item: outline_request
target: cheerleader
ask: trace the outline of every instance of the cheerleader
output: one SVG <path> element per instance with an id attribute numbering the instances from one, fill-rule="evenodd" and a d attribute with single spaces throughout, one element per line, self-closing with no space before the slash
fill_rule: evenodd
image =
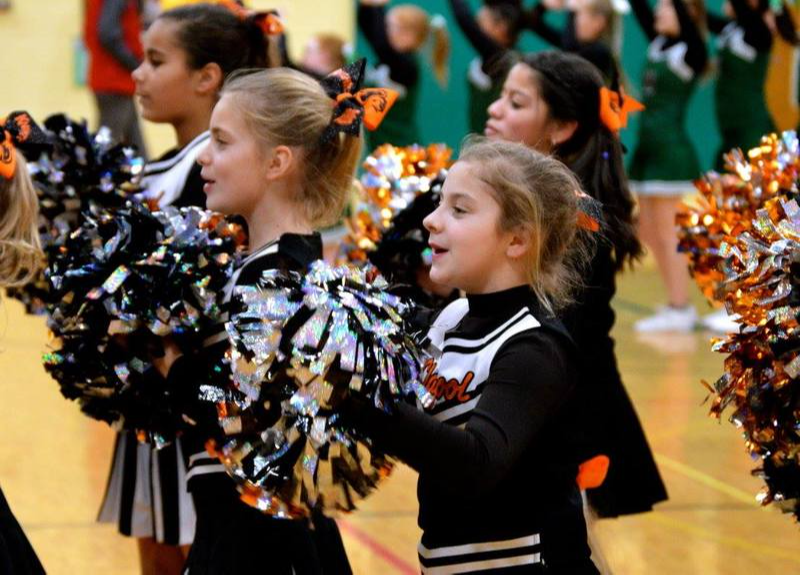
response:
<path id="1" fill-rule="evenodd" d="M 498 96 L 504 79 L 508 71 L 511 51 L 516 44 L 520 32 L 523 13 L 520 2 L 488 2 L 478 11 L 477 15 L 473 15 L 466 0 L 450 0 L 450 6 L 461 31 L 479 55 L 469 63 L 467 87 L 469 96 L 468 107 L 470 133 L 482 133 L 487 117 L 487 108 Z"/>
<path id="2" fill-rule="evenodd" d="M 38 229 L 38 197 L 28 172 L 27 165 L 18 148 L 44 144 L 45 137 L 27 113 L 15 112 L 4 119 L 0 128 L 0 218 L 0 287 L 22 286 L 34 278 L 42 262 Z M 11 575 L 43 575 L 45 571 L 9 506 L 4 495 L 0 490 L 0 573 Z"/>
<path id="3" fill-rule="evenodd" d="M 392 113 L 378 130 L 368 135 L 367 142 L 368 149 L 372 150 L 385 143 L 402 146 L 418 143 L 420 139 L 416 113 L 420 83 L 420 66 L 417 54 L 432 37 L 433 45 L 432 60 L 435 76 L 441 86 L 446 86 L 450 43 L 443 16 L 431 18 L 422 8 L 408 4 L 401 4 L 387 11 L 385 7 L 389 0 L 360 0 L 358 7 L 358 25 L 378 59 L 379 65 L 369 71 L 368 81 L 373 85 L 390 87 L 400 95 Z"/>
<path id="4" fill-rule="evenodd" d="M 730 0 L 724 4 L 726 17 L 708 14 L 707 18 L 709 30 L 717 35 L 718 53 L 718 75 L 715 91 L 716 116 L 722 139 L 716 166 L 721 171 L 724 167 L 723 154 L 735 148 L 748 149 L 757 145 L 761 137 L 775 130 L 774 123 L 767 108 L 764 90 L 773 42 L 773 33 L 768 23 L 769 17 L 789 21 L 788 29 L 794 30 L 788 9 L 784 8 L 779 15 L 772 14 L 768 2 L 764 0 Z M 778 25 L 777 30 L 786 30 L 787 26 Z M 788 40 L 794 43 L 794 33 Z"/>
<path id="5" fill-rule="evenodd" d="M 654 14 L 646 0 L 633 0 L 632 7 L 638 21 L 650 41 L 643 78 L 642 96 L 646 109 L 642 115 L 637 143 L 629 173 L 632 187 L 639 196 L 640 216 L 640 236 L 653 253 L 667 290 L 667 305 L 659 308 L 654 315 L 637 321 L 634 327 L 638 332 L 691 331 L 695 326 L 698 314 L 689 301 L 689 281 L 684 257 L 677 252 L 677 240 L 674 223 L 678 203 L 682 195 L 692 190 L 692 182 L 700 173 L 699 161 L 685 128 L 686 112 L 689 102 L 706 67 L 708 56 L 704 38 L 705 10 L 702 0 L 660 0 Z"/>
<path id="6" fill-rule="evenodd" d="M 616 88 L 620 81 L 619 65 L 616 54 L 619 50 L 622 24 L 618 12 L 628 9 L 627 1 L 622 0 L 622 6 L 615 5 L 614 0 L 578 0 L 569 3 L 566 26 L 561 31 L 547 23 L 544 18 L 547 10 L 563 10 L 568 4 L 563 0 L 543 0 L 532 11 L 528 21 L 529 27 L 547 42 L 560 49 L 578 54 L 591 62 L 601 71 L 607 85 Z"/>
<path id="7" fill-rule="evenodd" d="M 383 90 L 356 91 L 364 71 L 364 60 L 319 82 L 302 73 L 284 67 L 236 77 L 227 83 L 211 118 L 211 142 L 199 155 L 208 207 L 226 214 L 241 214 L 249 228 L 249 254 L 238 267 L 226 292 L 228 299 L 236 286 L 256 283 L 264 270 L 275 269 L 302 271 L 322 256 L 321 236 L 314 230 L 340 217 L 360 157 L 359 122 L 363 115 L 368 126 L 376 127 L 381 121 L 371 104 L 385 110 L 392 105 L 390 96 Z M 335 521 L 318 515 L 312 523 L 273 518 L 243 503 L 219 461 L 206 452 L 207 440 L 217 438 L 220 431 L 213 405 L 188 405 L 188 418 L 197 423 L 184 434 L 186 446 L 191 445 L 188 478 L 198 515 L 197 532 L 186 567 L 190 575 L 206 573 L 350 573 L 350 568 Z M 230 385 L 230 367 L 225 360 L 229 345 L 223 325 L 207 337 L 205 348 L 195 354 L 179 356 L 176 349 L 169 348 L 157 365 L 171 384 L 195 396 L 200 386 L 211 383 L 224 389 Z M 361 103 L 364 96 L 371 98 L 366 107 Z"/>
<path id="8" fill-rule="evenodd" d="M 433 254 L 431 280 L 465 291 L 467 296 L 448 305 L 433 323 L 427 335 L 438 358 L 425 365 L 424 384 L 436 401 L 424 410 L 400 403 L 391 415 L 351 398 L 344 416 L 388 452 L 395 455 L 419 472 L 419 524 L 423 533 L 418 549 L 422 573 L 513 572 L 536 573 L 598 573 L 590 559 L 580 493 L 576 484 L 577 455 L 570 440 L 576 424 L 571 398 L 576 382 L 577 348 L 561 323 L 552 315 L 569 300 L 572 287 L 579 281 L 577 261 L 586 256 L 577 232 L 579 182 L 562 163 L 519 144 L 483 140 L 467 144 L 445 181 L 440 205 L 425 221 Z"/>
<path id="9" fill-rule="evenodd" d="M 206 206 L 200 169 L 196 162 L 197 154 L 210 138 L 208 127 L 212 110 L 225 77 L 238 68 L 265 67 L 267 51 L 264 34 L 253 19 L 241 19 L 226 8 L 207 4 L 196 4 L 161 13 L 144 36 L 145 61 L 132 73 L 144 118 L 152 122 L 170 124 L 175 132 L 177 147 L 145 166 L 142 181 L 146 196 L 160 206 Z M 99 515 L 99 521 L 117 524 L 120 534 L 137 538 L 143 573 L 179 573 L 194 535 L 195 515 L 191 498 L 187 490 L 185 454 L 180 439 L 156 451 L 151 445 L 138 442 L 133 431 L 118 434 L 105 495 Z"/>
<path id="10" fill-rule="evenodd" d="M 578 292 L 573 305 L 563 311 L 561 317 L 578 345 L 580 356 L 578 388 L 586 441 L 583 460 L 602 454 L 611 458 L 608 473 L 602 485 L 587 489 L 588 502 L 601 518 L 650 511 L 653 505 L 668 497 L 637 415 L 623 384 L 618 370 L 611 333 L 616 319 L 611 303 L 616 291 L 615 275 L 642 256 L 642 248 L 636 235 L 633 198 L 628 188 L 617 131 L 622 125 L 621 117 L 612 110 L 610 97 L 620 98 L 603 86 L 602 77 L 593 66 L 578 56 L 561 52 L 543 52 L 523 57 L 508 76 L 500 99 L 490 106 L 486 133 L 490 138 L 518 141 L 561 160 L 579 177 L 587 193 L 602 203 L 605 226 L 602 232 L 606 239 L 598 243 L 582 288 Z"/>

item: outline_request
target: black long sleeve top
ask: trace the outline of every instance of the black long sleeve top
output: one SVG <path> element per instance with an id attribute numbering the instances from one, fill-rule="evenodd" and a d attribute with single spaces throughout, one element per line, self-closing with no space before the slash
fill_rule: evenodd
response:
<path id="1" fill-rule="evenodd" d="M 486 74 L 491 76 L 497 67 L 497 63 L 509 52 L 509 48 L 498 43 L 483 32 L 477 22 L 466 0 L 450 0 L 450 6 L 458 26 L 469 42 L 479 55 L 482 61 L 482 69 Z"/>
<path id="2" fill-rule="evenodd" d="M 756 8 L 752 8 L 746 0 L 729 0 L 735 15 L 735 20 L 709 13 L 706 18 L 709 30 L 715 34 L 720 34 L 729 25 L 734 22 L 744 31 L 744 41 L 758 52 L 767 52 L 771 50 L 773 39 L 772 33 L 764 19 L 764 14 L 768 8 L 767 1 L 761 0 Z"/>
<path id="3" fill-rule="evenodd" d="M 398 52 L 390 44 L 386 30 L 386 12 L 384 6 L 371 6 L 359 3 L 357 14 L 358 26 L 374 51 L 380 63 L 387 65 L 390 72 L 390 78 L 401 85 L 409 87 L 416 85 L 419 79 L 419 66 L 412 54 Z"/>
<path id="4" fill-rule="evenodd" d="M 678 18 L 680 29 L 679 36 L 672 38 L 667 38 L 663 48 L 667 48 L 682 42 L 687 45 L 685 60 L 686 64 L 694 71 L 695 75 L 701 75 L 704 71 L 708 61 L 708 53 L 705 41 L 699 29 L 692 19 L 683 0 L 672 0 Z M 631 0 L 631 7 L 638 22 L 648 39 L 652 42 L 660 35 L 655 31 L 653 11 L 647 0 Z"/>
<path id="5" fill-rule="evenodd" d="M 575 383 L 575 347 L 563 326 L 545 313 L 528 287 L 524 286 L 491 294 L 468 297 L 468 312 L 444 337 L 441 357 L 426 367 L 425 385 L 436 399 L 434 406 L 424 411 L 408 405 L 398 405 L 394 415 L 361 406 L 349 414 L 355 425 L 367 431 L 377 444 L 418 470 L 419 524 L 423 531 L 422 546 L 433 549 L 485 541 L 517 540 L 536 532 L 546 532 L 552 516 L 571 508 L 570 497 L 575 493 L 576 459 L 571 443 L 573 424 L 569 408 Z M 586 541 L 571 541 L 572 551 L 579 556 Z M 450 305 L 439 318 L 446 316 L 454 306 L 464 305 L 463 299 Z"/>

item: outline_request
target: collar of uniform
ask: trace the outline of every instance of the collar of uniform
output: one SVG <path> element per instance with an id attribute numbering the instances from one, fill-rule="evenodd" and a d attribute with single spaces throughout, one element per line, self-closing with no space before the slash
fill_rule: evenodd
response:
<path id="1" fill-rule="evenodd" d="M 294 260 L 304 268 L 314 261 L 322 258 L 323 254 L 323 249 L 321 235 L 316 232 L 309 234 L 298 234 L 288 233 L 281 235 L 278 241 L 278 252 Z"/>
<path id="2" fill-rule="evenodd" d="M 525 305 L 530 306 L 538 300 L 529 286 L 523 285 L 501 291 L 485 294 L 468 294 L 467 298 L 469 302 L 469 314 L 473 316 L 486 316 L 499 315 L 516 310 Z"/>

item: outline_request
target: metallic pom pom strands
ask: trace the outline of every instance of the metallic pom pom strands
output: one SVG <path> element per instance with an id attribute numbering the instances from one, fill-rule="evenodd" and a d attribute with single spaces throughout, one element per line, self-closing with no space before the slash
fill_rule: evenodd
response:
<path id="1" fill-rule="evenodd" d="M 222 427 L 230 437 L 215 449 L 248 504 L 277 517 L 305 516 L 316 507 L 329 512 L 353 510 L 357 501 L 367 496 L 392 469 L 393 460 L 374 449 L 369 440 L 341 423 L 337 408 L 347 396 L 357 397 L 379 409 L 390 411 L 394 402 L 413 399 L 426 403 L 431 399 L 420 381 L 421 356 L 402 319 L 410 305 L 386 291 L 387 283 L 370 269 L 358 270 L 348 267 L 331 267 L 318 260 L 305 276 L 266 271 L 258 286 L 240 286 L 234 296 L 242 306 L 226 326 L 232 343 L 233 391 L 219 407 Z M 227 397 L 222 391 L 210 397 Z"/>
<path id="2" fill-rule="evenodd" d="M 728 174 L 711 173 L 697 185 L 702 198 L 686 207 L 679 217 L 681 249 L 689 255 L 691 271 L 706 295 L 724 304 L 729 313 L 738 314 L 739 331 L 715 342 L 713 350 L 725 354 L 724 374 L 712 385 L 703 382 L 714 395 L 710 414 L 719 419 L 726 408 L 731 408 L 730 421 L 741 430 L 748 450 L 753 457 L 761 460 L 762 466 L 754 471 L 767 484 L 757 498 L 764 504 L 773 503 L 800 518 L 800 366 L 800 211 L 797 182 L 800 165 L 800 149 L 796 132 L 784 132 L 781 136 L 771 135 L 763 138 L 760 146 L 749 151 L 746 158 L 739 150 L 726 155 Z"/>
<path id="3" fill-rule="evenodd" d="M 40 234 L 44 251 L 48 258 L 54 257 L 62 247 L 68 234 L 80 226 L 82 212 L 89 213 L 98 209 L 120 207 L 129 198 L 141 191 L 137 182 L 145 164 L 135 148 L 115 143 L 108 128 L 101 128 L 95 133 L 90 132 L 85 122 L 77 122 L 59 113 L 46 119 L 44 125 L 50 144 L 39 156 L 28 158 L 28 168 L 39 197 L 40 223 Z M 44 314 L 49 300 L 49 284 L 42 273 L 34 281 L 25 286 L 8 290 L 8 295 L 23 302 L 28 313 Z"/>
<path id="4" fill-rule="evenodd" d="M 360 180 L 360 196 L 346 222 L 349 230 L 348 236 L 343 240 L 338 261 L 362 265 L 367 263 L 367 254 L 375 250 L 384 233 L 391 225 L 396 215 L 409 208 L 418 196 L 440 188 L 451 162 L 452 150 L 443 144 L 433 144 L 426 147 L 415 145 L 401 148 L 386 144 L 377 148 L 363 163 L 364 172 Z"/>
<path id="5" fill-rule="evenodd" d="M 158 339 L 169 335 L 179 347 L 189 349 L 199 348 L 203 332 L 210 326 L 224 321 L 219 305 L 221 293 L 232 274 L 237 250 L 244 240 L 240 228 L 216 214 L 195 208 L 169 209 L 154 213 L 142 204 L 130 204 L 117 210 L 89 215 L 80 228 L 70 234 L 46 270 L 54 303 L 50 307 L 50 326 L 56 339 L 56 348 L 44 357 L 45 368 L 58 382 L 65 398 L 78 400 L 83 411 L 91 417 L 145 432 L 158 444 L 171 439 L 181 418 L 170 410 L 172 392 L 151 367 L 150 361 L 163 347 Z"/>

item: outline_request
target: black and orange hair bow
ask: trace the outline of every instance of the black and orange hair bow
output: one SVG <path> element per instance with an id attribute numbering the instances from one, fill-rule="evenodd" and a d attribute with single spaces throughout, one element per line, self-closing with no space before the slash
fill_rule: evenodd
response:
<path id="1" fill-rule="evenodd" d="M 612 133 L 617 134 L 623 128 L 627 127 L 627 118 L 629 113 L 638 112 L 645 109 L 644 105 L 627 95 L 622 87 L 617 91 L 604 87 L 600 89 L 600 118 L 602 122 Z"/>
<path id="2" fill-rule="evenodd" d="M 359 135 L 361 123 L 370 131 L 376 130 L 398 97 L 397 91 L 384 88 L 361 88 L 365 73 L 366 59 L 362 59 L 335 71 L 320 81 L 328 96 L 335 101 L 332 119 L 322 136 L 323 142 L 331 140 L 337 133 L 341 132 L 355 136 Z"/>
<path id="3" fill-rule="evenodd" d="M 580 190 L 576 190 L 576 194 L 578 199 L 578 218 L 577 223 L 578 227 L 590 232 L 599 232 L 604 221 L 602 205 L 599 201 L 593 198 Z"/>
<path id="4" fill-rule="evenodd" d="M 0 177 L 10 180 L 14 175 L 16 169 L 17 159 L 16 155 L 18 148 L 43 146 L 49 142 L 46 135 L 38 126 L 27 112 L 16 111 L 9 114 L 6 118 L 0 119 L 0 130 L 2 130 L 2 140 L 0 144 Z"/>
<path id="5" fill-rule="evenodd" d="M 258 11 L 252 10 L 233 0 L 218 0 L 218 4 L 222 5 L 238 18 L 243 21 L 251 18 L 255 24 L 261 29 L 266 36 L 273 36 L 280 35 L 284 32 L 284 28 L 277 11 Z"/>

